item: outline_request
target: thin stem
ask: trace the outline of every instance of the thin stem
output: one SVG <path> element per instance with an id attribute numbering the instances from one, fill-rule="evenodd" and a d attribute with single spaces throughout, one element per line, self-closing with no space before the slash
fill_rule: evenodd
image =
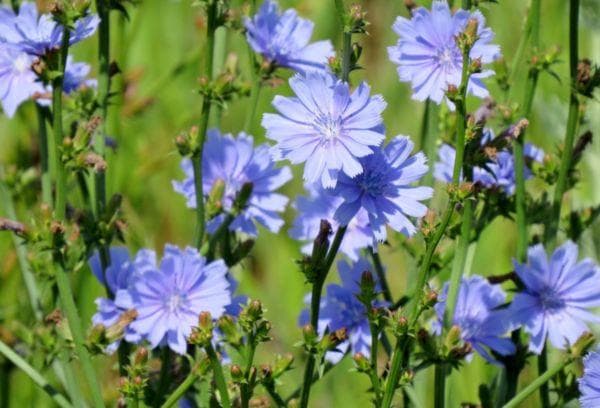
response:
<path id="1" fill-rule="evenodd" d="M 264 387 L 275 403 L 277 407 L 282 408 L 287 407 L 287 405 L 285 401 L 281 396 L 276 390 L 273 382 L 268 383 L 263 385 Z"/>
<path id="2" fill-rule="evenodd" d="M 205 349 L 210 360 L 212 368 L 217 389 L 220 395 L 220 401 L 223 408 L 230 408 L 231 406 L 228 390 L 224 375 L 222 369 L 221 363 L 212 345 L 207 345 Z"/>
<path id="3" fill-rule="evenodd" d="M 434 408 L 445 408 L 445 400 L 446 378 L 446 367 L 444 363 L 440 363 L 435 365 L 434 374 Z"/>
<path id="4" fill-rule="evenodd" d="M 1 353 L 16 366 L 24 372 L 34 383 L 48 394 L 60 407 L 67 408 L 72 408 L 71 403 L 45 379 L 43 375 L 41 374 L 25 360 L 11 349 L 10 347 L 0 340 L 0 353 Z"/>
<path id="5" fill-rule="evenodd" d="M 391 405 L 402 369 L 405 368 L 407 362 L 405 357 L 406 355 L 405 351 L 406 351 L 410 342 L 410 338 L 406 335 L 399 338 L 396 343 L 393 354 L 390 371 L 382 399 L 381 408 L 389 408 Z"/>
<path id="6" fill-rule="evenodd" d="M 202 101 L 202 105 L 199 129 L 199 141 L 198 150 L 192 158 L 196 196 L 196 228 L 194 241 L 197 248 L 201 249 L 205 231 L 205 219 L 203 189 L 203 184 L 202 165 L 204 144 L 208 127 L 211 105 L 211 100 L 205 96 Z M 210 1 L 207 11 L 207 32 L 204 76 L 207 80 L 211 80 L 213 73 L 213 64 L 215 44 L 215 33 L 217 26 L 217 1 Z"/>
<path id="7" fill-rule="evenodd" d="M 253 121 L 257 111 L 257 106 L 259 102 L 262 85 L 262 81 L 259 75 L 254 74 L 255 77 L 250 96 L 250 108 L 247 113 L 244 124 L 244 131 L 249 133 L 252 128 Z"/>
<path id="8" fill-rule="evenodd" d="M 344 31 L 343 35 L 342 54 L 342 70 L 341 74 L 342 78 L 341 79 L 345 82 L 349 82 L 349 76 L 351 69 L 352 40 L 352 33 Z"/>
<path id="9" fill-rule="evenodd" d="M 171 372 L 172 365 L 174 356 L 169 347 L 163 347 L 161 355 L 161 368 L 160 370 L 158 386 L 155 398 L 156 402 L 160 402 L 168 391 L 169 385 L 172 379 Z"/>
<path id="10" fill-rule="evenodd" d="M 516 408 L 540 387 L 545 384 L 554 376 L 573 361 L 573 358 L 568 358 L 559 364 L 550 369 L 546 371 L 532 382 L 526 387 L 507 403 L 502 408 Z"/>
<path id="11" fill-rule="evenodd" d="M 300 396 L 302 391 L 302 387 L 301 386 L 297 388 L 285 399 L 286 405 L 295 398 L 299 397 Z M 339 364 L 333 364 L 329 363 L 327 364 L 326 364 L 323 370 L 322 376 L 324 376 L 335 367 Z M 319 375 L 314 375 L 312 379 L 312 383 L 316 382 L 320 379 Z M 348 352 L 342 356 L 342 359 L 345 358 L 348 353 Z"/>
<path id="12" fill-rule="evenodd" d="M 311 315 L 310 323 L 314 329 L 318 328 L 318 324 L 322 291 L 326 278 L 341 244 L 348 226 L 343 226 L 338 228 L 336 234 L 327 254 L 324 265 L 313 285 L 311 300 Z M 313 383 L 312 379 L 317 357 L 311 353 L 308 358 L 304 374 L 300 405 L 301 408 L 307 408 L 310 394 L 310 390 Z"/>
<path id="13" fill-rule="evenodd" d="M 212 74 L 211 78 L 214 80 L 222 71 L 225 59 L 227 40 L 227 28 L 222 26 L 215 29 L 214 52 L 212 70 Z M 222 107 L 218 104 L 213 107 L 210 113 L 209 122 L 211 127 L 219 128 L 222 114 Z"/>
<path id="14" fill-rule="evenodd" d="M 172 407 L 184 396 L 187 391 L 200 377 L 198 370 L 192 368 L 190 372 L 183 382 L 178 386 L 162 405 L 161 408 L 168 408 Z"/>
<path id="15" fill-rule="evenodd" d="M 370 376 L 374 396 L 375 406 L 379 406 L 381 395 L 380 381 L 378 371 L 378 366 L 377 362 L 378 354 L 379 334 L 375 324 L 370 321 L 369 323 L 370 327 L 371 339 L 370 368 L 371 369 Z"/>
<path id="16" fill-rule="evenodd" d="M 386 276 L 380 257 L 378 252 L 377 252 L 370 246 L 369 251 L 373 260 L 374 268 L 376 272 L 379 282 L 381 286 L 383 296 L 385 300 L 391 304 L 393 304 L 393 299 Z"/>
<path id="17" fill-rule="evenodd" d="M 548 351 L 546 346 L 544 346 L 537 360 L 538 375 L 540 376 L 548 370 Z M 540 400 L 542 408 L 547 408 L 551 407 L 550 402 L 548 384 L 544 383 L 540 385 Z"/>
<path id="18" fill-rule="evenodd" d="M 471 7 L 471 0 L 462 0 L 462 4 L 461 8 L 466 9 L 464 10 L 469 10 Z"/>
<path id="19" fill-rule="evenodd" d="M 253 386 L 251 378 L 251 369 L 253 364 L 256 347 L 254 336 L 251 334 L 249 334 L 247 342 L 247 348 L 246 361 L 244 371 L 245 383 L 241 383 L 241 402 L 242 408 L 248 408 L 253 392 Z"/>
<path id="20" fill-rule="evenodd" d="M 42 193 L 42 202 L 47 205 L 52 205 L 52 184 L 51 175 L 49 170 L 48 139 L 46 123 L 46 118 L 48 114 L 47 108 L 43 107 L 36 103 L 36 108 L 38 123 L 39 150 L 40 152 L 41 177 Z"/>

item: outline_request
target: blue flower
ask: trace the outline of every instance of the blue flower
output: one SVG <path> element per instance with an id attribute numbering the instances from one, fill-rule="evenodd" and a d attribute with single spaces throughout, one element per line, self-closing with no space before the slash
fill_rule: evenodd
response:
<path id="1" fill-rule="evenodd" d="M 272 0 L 266 0 L 258 12 L 252 19 L 246 17 L 245 22 L 247 40 L 254 51 L 260 54 L 267 60 L 279 66 L 290 68 L 299 72 L 305 72 L 326 69 L 329 57 L 334 56 L 333 46 L 329 40 L 309 44 L 314 25 L 311 21 L 299 17 L 294 9 L 289 9 L 280 14 L 277 2 Z"/>
<path id="2" fill-rule="evenodd" d="M 6 42 L 16 45 L 23 51 L 33 55 L 43 56 L 47 51 L 61 47 L 63 27 L 53 20 L 50 14 L 38 14 L 36 3 L 22 2 L 18 14 L 13 13 L 9 8 L 3 7 L 0 12 L 0 42 Z M 97 15 L 91 14 L 76 21 L 70 36 L 69 44 L 72 45 L 94 34 L 100 20 Z"/>
<path id="3" fill-rule="evenodd" d="M 449 85 L 459 86 L 461 81 L 462 67 L 462 53 L 459 48 L 456 38 L 459 33 L 463 32 L 469 20 L 475 18 L 478 22 L 477 39 L 470 52 L 470 59 L 481 59 L 482 64 L 490 63 L 500 55 L 499 46 L 490 43 L 495 35 L 490 28 L 485 27 L 485 19 L 479 11 L 470 12 L 465 10 L 459 10 L 453 16 L 446 1 L 434 1 L 430 11 L 422 7 L 415 10 L 411 19 L 398 17 L 392 28 L 400 37 L 396 45 L 388 48 L 390 60 L 398 65 L 398 73 L 401 81 L 411 83 L 413 91 L 413 99 L 423 101 L 428 98 L 439 104 L 444 98 Z M 485 98 L 489 93 L 481 80 L 494 74 L 493 70 L 485 70 L 471 75 L 468 85 L 468 92 L 480 98 Z"/>
<path id="4" fill-rule="evenodd" d="M 131 309 L 135 308 L 129 292 L 133 282 L 156 264 L 155 255 L 152 251 L 143 250 L 138 253 L 135 260 L 131 261 L 126 247 L 110 247 L 110 264 L 103 273 L 100 258 L 97 250 L 90 258 L 88 262 L 92 272 L 101 284 L 105 286 L 113 297 L 109 298 L 103 297 L 96 299 L 97 311 L 92 318 L 92 323 L 96 325 L 101 324 L 108 328 L 117 323 L 122 314 Z M 137 343 L 142 337 L 128 324 L 125 333 L 125 339 L 131 343 Z M 117 349 L 120 342 L 116 341 L 107 347 L 107 352 L 112 353 Z"/>
<path id="5" fill-rule="evenodd" d="M 381 114 L 387 105 L 380 95 L 370 97 L 370 87 L 362 82 L 352 94 L 348 84 L 339 80 L 332 74 L 322 72 L 294 76 L 289 82 L 297 97 L 289 97 L 276 96 L 272 103 L 280 114 L 264 114 L 262 123 L 268 138 L 276 142 L 273 151 L 276 159 L 287 159 L 293 164 L 305 163 L 303 179 L 310 183 L 319 182 L 326 188 L 335 187 L 339 173 L 353 178 L 364 170 L 358 159 L 373 154 L 373 148 L 380 145 L 384 139 L 383 122 Z"/>
<path id="6" fill-rule="evenodd" d="M 333 332 L 342 329 L 346 329 L 348 340 L 339 345 L 336 350 L 326 353 L 326 359 L 332 363 L 337 363 L 350 348 L 352 354 L 361 353 L 367 357 L 370 355 L 372 338 L 366 308 L 357 298 L 361 291 L 360 284 L 362 274 L 373 269 L 369 262 L 362 258 L 351 265 L 342 260 L 337 263 L 341 284 L 328 284 L 326 294 L 321 302 L 318 326 L 318 330 L 321 335 L 327 330 Z M 309 320 L 309 310 L 304 310 L 300 317 L 300 324 L 306 324 Z M 388 304 L 382 301 L 378 301 L 375 306 L 382 307 Z M 304 300 L 310 305 L 310 295 Z M 380 291 L 379 282 L 377 282 L 376 290 Z"/>
<path id="7" fill-rule="evenodd" d="M 411 185 L 427 173 L 428 169 L 426 162 L 426 158 L 422 152 L 409 156 L 414 146 L 408 137 L 398 136 L 374 154 L 360 160 L 365 171 L 352 179 L 345 174 L 341 175 L 333 194 L 341 197 L 344 201 L 335 212 L 335 220 L 342 225 L 348 225 L 361 209 L 367 211 L 374 248 L 378 241 L 383 241 L 387 238 L 386 225 L 408 236 L 411 236 L 418 230 L 408 217 L 423 217 L 427 211 L 427 207 L 419 201 L 432 197 L 433 189 L 429 187 L 416 187 Z"/>
<path id="8" fill-rule="evenodd" d="M 254 236 L 258 235 L 255 222 L 263 225 L 272 232 L 278 232 L 283 224 L 280 214 L 287 204 L 289 198 L 274 192 L 291 179 L 291 172 L 288 167 L 276 168 L 269 154 L 269 147 L 265 144 L 254 148 L 252 136 L 241 133 L 235 138 L 230 134 L 221 135 L 217 129 L 209 130 L 203 153 L 203 185 L 204 195 L 209 194 L 218 180 L 225 183 L 225 189 L 222 205 L 225 212 L 229 212 L 232 208 L 234 201 L 244 184 L 252 183 L 252 192 L 245 209 L 234 219 L 229 228 L 232 231 L 239 231 Z M 185 180 L 181 182 L 174 181 L 173 186 L 176 192 L 180 193 L 186 197 L 188 207 L 195 208 L 196 204 L 196 196 L 192 163 L 187 159 L 183 159 L 181 166 L 187 176 Z M 226 217 L 224 213 L 208 222 L 206 230 L 210 233 L 215 233 Z"/>
<path id="9" fill-rule="evenodd" d="M 186 339 L 197 324 L 199 314 L 205 311 L 210 313 L 213 318 L 219 318 L 225 311 L 225 307 L 231 304 L 230 284 L 227 278 L 227 267 L 221 259 L 207 264 L 205 258 L 199 255 L 197 250 L 189 247 L 183 250 L 171 245 L 167 245 L 160 265 L 151 268 L 143 274 L 143 278 L 137 279 L 130 291 L 138 317 L 131 325 L 134 330 L 142 335 L 152 348 L 162 345 L 167 345 L 174 351 L 183 355 L 186 351 Z"/>
<path id="10" fill-rule="evenodd" d="M 0 102 L 5 113 L 9 117 L 13 117 L 18 107 L 24 102 L 37 95 L 41 95 L 45 92 L 45 88 L 31 68 L 35 58 L 15 47 L 7 44 L 0 43 Z"/>
<path id="11" fill-rule="evenodd" d="M 88 78 L 91 68 L 89 64 L 81 62 L 74 62 L 71 56 L 69 56 L 66 63 L 63 84 L 63 91 L 68 95 L 78 90 L 83 87 L 93 88 L 97 88 L 97 80 Z"/>
<path id="12" fill-rule="evenodd" d="M 567 344 L 572 344 L 585 332 L 589 330 L 585 322 L 600 322 L 600 318 L 591 313 L 589 309 L 600 306 L 600 277 L 599 270 L 592 260 L 587 259 L 577 262 L 578 248 L 573 242 L 568 241 L 554 251 L 549 260 L 542 244 L 529 247 L 527 264 L 514 263 L 516 272 L 524 286 L 524 290 L 516 294 L 509 309 L 509 313 L 516 324 L 522 324 L 526 332 L 531 335 L 529 350 L 538 354 L 542 351 L 547 337 L 555 348 L 564 349 Z"/>
<path id="13" fill-rule="evenodd" d="M 578 380 L 581 396 L 579 400 L 582 408 L 597 408 L 600 404 L 600 350 L 598 347 L 596 350 L 591 352 L 584 358 L 583 363 L 584 369 L 583 376 Z"/>
<path id="14" fill-rule="evenodd" d="M 433 174 L 435 179 L 447 183 L 451 183 L 453 180 L 453 175 L 456 153 L 455 149 L 451 146 L 445 143 L 438 148 L 438 161 L 434 165 L 434 169 Z M 462 180 L 462 171 L 461 173 L 460 180 Z"/>
<path id="15" fill-rule="evenodd" d="M 511 340 L 505 336 L 512 328 L 505 317 L 505 311 L 496 309 L 506 302 L 506 295 L 500 286 L 488 283 L 486 279 L 479 276 L 474 276 L 467 278 L 463 278 L 459 290 L 452 324 L 459 327 L 462 340 L 469 343 L 483 358 L 492 363 L 498 363 L 488 351 L 486 347 L 502 355 L 512 355 L 516 350 Z M 435 306 L 437 320 L 433 326 L 434 332 L 439 335 L 443 324 L 448 288 L 448 283 L 446 283 L 439 301 Z"/>
<path id="16" fill-rule="evenodd" d="M 334 231 L 338 229 L 339 225 L 334 219 L 335 210 L 344 202 L 342 198 L 333 194 L 331 190 L 324 189 L 317 185 L 307 186 L 308 196 L 299 196 L 296 200 L 294 206 L 298 213 L 288 234 L 294 239 L 307 242 L 302 248 L 302 252 L 308 255 L 312 252 L 313 241 L 319 233 L 321 220 L 325 219 L 331 224 Z M 373 241 L 367 212 L 361 209 L 350 222 L 341 244 L 340 251 L 354 261 L 358 260 L 361 250 L 370 246 Z"/>

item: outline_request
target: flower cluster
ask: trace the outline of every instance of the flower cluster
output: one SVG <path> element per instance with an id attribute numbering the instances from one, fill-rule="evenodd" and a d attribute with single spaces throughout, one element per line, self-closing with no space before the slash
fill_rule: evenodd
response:
<path id="1" fill-rule="evenodd" d="M 447 2 L 437 0 L 433 2 L 431 11 L 421 7 L 414 10 L 412 18 L 398 17 L 392 28 L 400 37 L 397 44 L 388 48 L 390 60 L 398 65 L 398 73 L 401 81 L 411 83 L 414 99 L 421 101 L 429 99 L 439 104 L 444 98 L 449 85 L 460 87 L 463 64 L 462 53 L 457 40 L 459 34 L 464 31 L 470 18 L 477 21 L 477 38 L 469 52 L 469 59 L 478 60 L 483 64 L 492 63 L 500 54 L 499 46 L 490 43 L 494 37 L 493 31 L 485 26 L 485 19 L 479 11 L 459 10 L 452 14 Z M 489 94 L 482 80 L 495 74 L 492 70 L 483 70 L 470 76 L 467 91 L 480 98 L 485 98 Z"/>
<path id="2" fill-rule="evenodd" d="M 7 116 L 13 117 L 20 104 L 34 97 L 41 105 L 49 105 L 49 96 L 52 90 L 50 86 L 44 85 L 33 69 L 33 65 L 48 52 L 58 49 L 62 41 L 63 27 L 54 21 L 49 14 L 38 15 L 37 7 L 34 3 L 23 2 L 17 15 L 8 6 L 0 6 L 0 103 Z M 90 71 L 89 65 L 82 63 L 76 63 L 69 57 L 65 68 L 64 85 L 64 92 L 70 94 L 83 86 L 92 87 L 96 85 L 95 81 L 86 78 Z M 94 34 L 99 21 L 98 17 L 91 14 L 77 21 L 70 37 L 70 45 L 74 44 Z"/>
<path id="3" fill-rule="evenodd" d="M 508 195 L 513 195 L 515 191 L 515 187 L 516 179 L 513 152 L 508 149 L 499 150 L 484 166 L 473 166 L 473 182 L 478 183 L 485 188 L 494 189 L 498 189 Z M 447 183 L 451 183 L 455 159 L 455 152 L 454 148 L 447 144 L 442 144 L 438 150 L 438 160 L 434 165 L 434 177 L 439 181 Z M 530 143 L 526 143 L 524 151 L 525 157 L 529 163 L 534 162 L 543 163 L 544 155 L 543 150 Z M 495 138 L 494 132 L 488 128 L 484 128 L 481 140 L 481 145 L 484 146 Z M 529 166 L 526 166 L 524 175 L 526 180 L 531 178 L 532 174 Z"/>
<path id="4" fill-rule="evenodd" d="M 289 68 L 302 73 L 313 71 L 325 70 L 330 57 L 334 56 L 333 46 L 329 40 L 321 41 L 309 44 L 313 32 L 314 24 L 310 21 L 299 17 L 294 9 L 289 9 L 280 14 L 277 2 L 273 0 L 265 0 L 255 17 L 245 19 L 246 37 L 248 42 L 254 51 L 262 55 L 265 60 L 278 66 Z"/>
<path id="5" fill-rule="evenodd" d="M 150 250 L 140 250 L 134 259 L 130 261 L 126 248 L 112 248 L 110 265 L 103 275 L 98 255 L 94 255 L 90 260 L 90 267 L 100 282 L 105 285 L 112 295 L 112 299 L 102 298 L 97 300 L 98 311 L 93 318 L 93 322 L 108 327 L 114 325 L 125 311 L 134 309 L 137 313 L 137 318 L 126 327 L 125 340 L 132 343 L 147 341 L 152 348 L 166 345 L 179 354 L 185 354 L 187 347 L 186 339 L 198 323 L 198 317 L 201 312 L 209 312 L 214 319 L 224 314 L 227 308 L 236 308 L 240 299 L 232 298 L 232 277 L 228 277 L 228 270 L 222 260 L 209 263 L 194 249 L 188 247 L 184 250 L 168 244 L 165 248 L 162 260 L 158 263 L 155 252 Z M 111 344 L 108 351 L 114 351 L 118 344 Z"/>
<path id="6" fill-rule="evenodd" d="M 203 172 L 203 195 L 209 195 L 217 183 L 224 183 L 224 191 L 220 201 L 223 212 L 215 216 L 207 225 L 207 231 L 212 234 L 222 225 L 229 213 L 234 216 L 228 228 L 232 231 L 237 231 L 256 236 L 258 232 L 254 222 L 259 223 L 272 232 L 278 232 L 283 224 L 280 214 L 285 208 L 289 200 L 284 195 L 274 192 L 291 179 L 291 170 L 287 167 L 276 168 L 270 157 L 268 145 L 253 146 L 253 137 L 241 132 L 236 138 L 229 134 L 221 135 L 218 130 L 213 129 L 208 132 L 203 152 L 202 168 Z M 186 197 L 188 207 L 196 208 L 196 196 L 193 167 L 190 159 L 183 159 L 181 166 L 187 177 L 183 182 L 173 181 L 174 190 Z M 233 206 L 244 185 L 251 184 L 251 194 L 247 197 L 244 209 L 234 209 Z M 233 210 L 238 212 L 233 214 Z"/>

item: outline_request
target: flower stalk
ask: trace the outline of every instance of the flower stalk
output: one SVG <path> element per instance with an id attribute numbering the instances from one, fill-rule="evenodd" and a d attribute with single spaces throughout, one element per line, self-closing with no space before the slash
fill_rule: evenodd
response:
<path id="1" fill-rule="evenodd" d="M 220 396 L 220 400 L 222 408 L 231 408 L 227 384 L 224 376 L 221 364 L 217 355 L 212 345 L 210 344 L 205 347 L 205 349 L 207 354 L 210 360 L 215 382 Z"/>

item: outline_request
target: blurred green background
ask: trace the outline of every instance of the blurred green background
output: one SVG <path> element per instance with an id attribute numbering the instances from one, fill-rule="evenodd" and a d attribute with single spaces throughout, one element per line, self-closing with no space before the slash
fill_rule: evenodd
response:
<path id="1" fill-rule="evenodd" d="M 180 179 L 179 158 L 173 143 L 175 135 L 198 122 L 201 98 L 195 91 L 202 61 L 204 23 L 201 11 L 188 0 L 145 0 L 130 8 L 130 20 L 113 14 L 112 52 L 124 74 L 115 78 L 113 90 L 124 90 L 124 98 L 114 98 L 110 114 L 109 133 L 118 141 L 118 150 L 109 156 L 108 187 L 110 193 L 121 192 L 124 197 L 124 214 L 128 222 L 127 244 L 133 251 L 143 246 L 161 250 L 165 242 L 186 246 L 193 236 L 193 214 L 171 187 L 171 180 Z M 241 283 L 240 291 L 263 301 L 273 324 L 274 341 L 261 349 L 257 359 L 259 363 L 272 360 L 273 353 L 292 352 L 297 356 L 296 369 L 284 378 L 284 395 L 299 384 L 303 366 L 302 351 L 292 346 L 301 338 L 296 322 L 308 288 L 294 261 L 299 258 L 299 244 L 288 238 L 287 231 L 295 212 L 290 208 L 286 213 L 287 227 L 276 235 L 263 230 L 251 257 L 233 272 Z M 417 144 L 424 104 L 411 101 L 409 85 L 399 82 L 394 65 L 388 60 L 386 47 L 397 42 L 391 26 L 397 15 L 408 16 L 402 0 L 366 0 L 360 2 L 368 12 L 369 35 L 355 38 L 365 47 L 360 64 L 366 69 L 352 73 L 351 81 L 368 80 L 374 92 L 383 94 L 389 105 L 384 115 L 389 137 L 399 134 L 410 135 Z M 555 67 L 561 81 L 544 74 L 540 79 L 528 138 L 551 152 L 562 141 L 567 114 L 568 84 L 567 64 L 563 62 Z M 12 242 L 6 233 L 0 236 L 0 326 L 6 336 L 21 322 L 26 327 L 33 322 Z M 368 377 L 349 372 L 353 364 L 347 359 L 313 387 L 312 407 L 369 406 Z M 12 121 L 0 116 L 0 162 L 5 165 L 30 166 L 37 152 L 35 111 L 29 102 Z M 509 271 L 515 247 L 515 229 L 512 221 L 497 219 L 484 233 L 472 256 L 472 273 L 491 275 Z M 521 34 L 527 2 L 522 0 L 499 0 L 498 4 L 485 4 L 481 7 L 509 65 Z M 52 406 L 49 400 L 23 375 L 1 360 L 0 405 L 14 407 Z M 454 373 L 450 388 L 451 407 L 457 407 L 461 401 L 477 402 L 477 384 L 492 379 L 498 369 L 483 363 L 478 356 Z M 282 1 L 282 7 L 296 7 L 300 14 L 313 20 L 316 26 L 313 39 L 330 39 L 339 46 L 340 30 L 333 0 Z M 568 1 L 547 0 L 542 3 L 541 41 L 543 48 L 557 44 L 563 49 L 562 62 L 567 60 Z M 575 207 L 597 205 L 600 201 L 600 150 L 597 144 L 589 148 L 581 168 L 583 180 L 567 199 Z M 600 0 L 582 0 L 580 56 L 600 61 Z M 396 244 L 381 249 L 395 297 L 405 293 L 415 261 Z M 88 322 L 95 309 L 94 299 L 104 291 L 91 275 L 86 272 L 74 277 L 77 299 L 84 321 Z M 242 129 L 249 102 L 247 98 L 232 101 L 222 115 L 220 126 L 223 131 L 237 133 Z M 248 55 L 244 36 L 230 29 L 226 34 L 226 53 L 238 55 L 242 75 L 248 78 Z M 106 399 L 116 401 L 118 380 L 112 359 L 95 357 L 102 374 Z M 424 407 L 432 406 L 432 372 L 418 374 L 415 381 L 418 396 Z M 89 62 L 97 70 L 96 37 L 76 46 L 73 51 L 77 60 Z M 275 94 L 290 94 L 286 82 L 278 87 L 262 91 L 257 112 L 272 111 L 270 103 Z M 585 128 L 600 129 L 600 111 L 598 103 L 589 103 Z M 581 241 L 584 254 L 597 259 L 594 233 L 587 233 Z M 284 188 L 291 198 L 301 191 L 301 174 L 296 167 L 294 181 Z M 259 117 L 255 117 L 251 132 L 260 143 L 265 140 Z M 522 66 L 515 93 L 517 102 L 521 99 L 520 86 L 528 68 Z M 525 384 L 536 374 L 533 363 L 523 374 L 520 384 Z M 18 207 L 20 219 L 27 222 L 29 208 L 22 203 Z M 492 79 L 489 83 L 493 95 L 500 95 Z M 536 396 L 523 406 L 537 407 Z M 469 109 L 474 110 L 478 103 L 473 99 Z M 529 186 L 534 192 L 538 186 L 533 182 Z M 242 1 L 233 1 L 233 6 L 240 7 Z"/>

